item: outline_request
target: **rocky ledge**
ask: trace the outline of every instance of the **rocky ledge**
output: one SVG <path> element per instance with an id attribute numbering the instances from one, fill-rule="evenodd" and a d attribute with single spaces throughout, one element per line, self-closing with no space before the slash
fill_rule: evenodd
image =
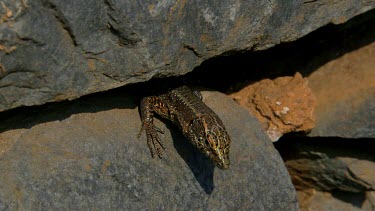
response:
<path id="1" fill-rule="evenodd" d="M 0 210 L 29 209 L 33 210 L 54 209 L 97 209 L 101 210 L 120 209 L 138 210 L 147 208 L 173 210 L 233 210 L 237 209 L 268 210 L 298 210 L 296 194 L 287 171 L 280 156 L 261 128 L 257 120 L 227 96 L 216 92 L 203 92 L 204 101 L 220 116 L 232 139 L 230 151 L 231 167 L 225 171 L 215 167 L 200 153 L 195 150 L 174 126 L 157 121 L 156 124 L 167 132 L 161 136 L 166 146 L 163 159 L 152 159 L 146 144 L 145 136 L 141 136 L 140 140 L 136 138 L 141 125 L 134 98 L 124 97 L 123 91 L 110 94 L 95 95 L 64 104 L 51 105 L 35 112 L 28 110 L 14 113 L 6 118 L 2 115 L 3 122 L 0 133 Z"/>
<path id="2" fill-rule="evenodd" d="M 283 44 L 269 50 L 253 52 L 271 47 L 279 43 L 293 41 L 328 23 L 338 24 L 375 7 L 373 0 L 317 1 L 291 1 L 280 3 L 276 1 L 232 1 L 224 3 L 204 1 L 163 1 L 156 3 L 123 2 L 110 0 L 100 1 L 80 0 L 76 1 L 38 0 L 3 0 L 0 7 L 0 210 L 45 209 L 188 209 L 215 210 L 219 209 L 298 210 L 296 195 L 292 182 L 298 190 L 302 210 L 331 208 L 374 209 L 374 155 L 370 150 L 374 135 L 374 26 L 374 10 L 369 15 L 365 24 L 355 26 L 354 22 L 341 25 L 341 32 L 348 30 L 356 31 L 357 35 L 343 37 L 345 33 L 331 34 L 327 29 L 323 36 L 312 39 L 305 37 L 293 43 L 306 43 L 296 48 L 291 44 Z M 233 141 L 231 147 L 231 167 L 224 171 L 217 169 L 182 137 L 177 128 L 165 122 L 156 121 L 166 132 L 162 137 L 167 145 L 163 159 L 151 159 L 144 136 L 139 141 L 136 137 L 140 127 L 135 90 L 131 86 L 83 97 L 79 99 L 29 108 L 16 108 L 21 106 L 40 105 L 49 102 L 75 99 L 84 95 L 150 79 L 156 77 L 178 76 L 190 72 L 209 58 L 223 59 L 225 55 L 249 51 L 237 58 L 235 64 L 213 68 L 205 85 L 214 83 L 220 85 L 234 75 L 251 82 L 247 88 L 232 96 L 254 114 L 247 111 L 225 95 L 209 91 L 203 93 L 205 102 L 221 117 Z M 262 125 L 266 128 L 269 137 L 275 141 L 281 137 L 282 141 L 274 143 L 280 151 L 291 175 L 291 179 L 278 153 L 263 130 Z M 291 139 L 282 135 L 289 132 L 310 132 L 309 137 L 295 137 Z M 196 81 L 204 80 L 203 71 L 194 71 Z M 219 72 L 225 72 L 221 80 Z M 253 116 L 260 118 L 261 125 Z"/>
<path id="3" fill-rule="evenodd" d="M 146 81 L 153 77 L 177 76 L 189 72 L 206 60 L 213 57 L 248 50 L 257 50 L 266 49 L 280 43 L 293 41 L 329 23 L 338 24 L 375 7 L 373 0 L 317 1 L 244 1 L 236 0 L 223 2 L 215 1 L 165 1 L 140 3 L 136 1 L 50 0 L 2 0 L 0 7 L 0 111 L 27 105 L 38 105 L 50 102 L 76 98 L 91 93 L 107 90 L 127 84 Z"/>

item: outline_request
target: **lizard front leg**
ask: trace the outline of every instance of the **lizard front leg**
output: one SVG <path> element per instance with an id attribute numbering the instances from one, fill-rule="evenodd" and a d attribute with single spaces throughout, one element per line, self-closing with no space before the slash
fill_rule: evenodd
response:
<path id="1" fill-rule="evenodd" d="M 144 129 L 146 132 L 147 140 L 147 144 L 153 158 L 155 155 L 155 150 L 160 159 L 161 157 L 162 159 L 162 149 L 164 149 L 164 145 L 162 140 L 158 136 L 157 132 L 164 133 L 163 131 L 155 126 L 153 120 L 155 109 L 160 104 L 160 100 L 156 96 L 153 96 L 149 97 L 145 97 L 141 100 L 140 107 L 140 115 L 142 123 L 142 126 L 140 131 L 138 135 L 138 139 L 143 131 Z"/>

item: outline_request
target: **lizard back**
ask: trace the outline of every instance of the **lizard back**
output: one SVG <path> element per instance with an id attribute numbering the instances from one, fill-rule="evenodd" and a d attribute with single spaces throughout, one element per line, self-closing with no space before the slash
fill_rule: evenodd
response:
<path id="1" fill-rule="evenodd" d="M 229 167 L 229 148 L 231 140 L 222 122 L 216 113 L 209 108 L 201 99 L 198 94 L 193 92 L 188 86 L 182 86 L 171 90 L 161 95 L 146 97 L 141 101 L 141 117 L 147 136 L 147 142 L 153 156 L 153 148 L 155 148 L 160 158 L 161 156 L 161 149 L 157 146 L 159 145 L 163 148 L 163 144 L 157 134 L 158 129 L 153 125 L 153 113 L 155 113 L 162 117 L 170 120 L 179 127 L 185 137 L 189 139 L 190 142 L 215 163 L 215 165 L 222 169 L 225 169 Z"/>

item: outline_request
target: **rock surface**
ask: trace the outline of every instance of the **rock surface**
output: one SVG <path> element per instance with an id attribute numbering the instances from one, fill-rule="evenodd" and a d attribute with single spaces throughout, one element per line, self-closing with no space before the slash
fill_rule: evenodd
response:
<path id="1" fill-rule="evenodd" d="M 204 101 L 221 117 L 232 139 L 230 153 L 231 165 L 229 169 L 224 171 L 216 168 L 210 163 L 185 140 L 174 126 L 157 121 L 156 124 L 167 132 L 160 137 L 165 140 L 166 149 L 162 160 L 150 158 L 144 134 L 139 141 L 136 137 L 140 128 L 140 121 L 134 98 L 124 97 L 124 91 L 114 91 L 109 93 L 97 94 L 71 102 L 56 103 L 34 108 L 12 110 L 1 114 L 0 137 L 0 210 L 15 210 L 24 209 L 31 210 L 52 209 L 75 210 L 96 209 L 100 210 L 117 209 L 139 210 L 147 209 L 185 210 L 189 209 L 200 210 L 297 210 L 298 206 L 294 188 L 280 156 L 262 130 L 256 119 L 225 95 L 214 92 L 203 92 Z"/>
<path id="2" fill-rule="evenodd" d="M 326 137 L 331 136 L 347 138 L 375 138 L 375 73 L 374 69 L 375 65 L 375 41 L 354 51 L 348 53 L 323 65 L 315 71 L 308 77 L 309 85 L 317 99 L 318 105 L 316 109 L 316 126 L 308 136 L 322 136 Z"/>
<path id="3" fill-rule="evenodd" d="M 285 164 L 288 169 L 295 187 L 300 190 L 313 188 L 314 189 L 324 191 L 331 191 L 362 192 L 375 190 L 375 156 L 373 152 L 372 140 L 368 139 L 355 139 L 329 138 L 304 138 L 300 137 L 281 141 L 280 143 L 276 143 L 277 148 L 283 157 Z"/>
<path id="4" fill-rule="evenodd" d="M 364 194 L 358 193 L 351 194 L 347 193 L 334 193 L 334 194 L 327 192 L 320 192 L 312 189 L 307 191 L 298 191 L 298 197 L 300 204 L 300 208 L 302 211 L 319 210 L 330 210 L 355 211 L 359 210 L 366 211 L 373 211 L 375 208 L 375 192 L 368 192 Z"/>
<path id="5" fill-rule="evenodd" d="M 354 16 L 374 8 L 375 4 L 373 0 L 316 1 L 244 1 L 236 0 L 224 2 L 212 1 L 170 1 L 148 2 L 107 0 L 103 1 L 83 0 L 70 0 L 66 1 L 52 0 L 3 0 L 0 9 L 0 111 L 25 105 L 37 105 L 67 99 L 73 99 L 86 94 L 110 89 L 132 83 L 148 80 L 153 77 L 162 77 L 184 74 L 191 71 L 203 61 L 216 56 L 240 51 L 265 49 L 281 42 L 293 41 L 328 23 L 342 23 Z"/>
<path id="6" fill-rule="evenodd" d="M 283 134 L 291 132 L 309 132 L 314 126 L 314 110 L 316 106 L 316 100 L 309 87 L 306 79 L 304 79 L 300 73 L 296 73 L 294 77 L 285 76 L 274 79 L 265 79 L 247 86 L 238 92 L 231 94 L 232 97 L 241 105 L 245 107 L 263 123 L 268 135 L 272 141 L 277 141 Z"/>
<path id="7" fill-rule="evenodd" d="M 348 139 L 328 137 L 324 138 L 297 138 L 284 138 L 275 144 L 282 156 L 290 174 L 293 182 L 297 190 L 300 209 L 303 210 L 374 210 L 375 206 L 375 156 L 373 152 L 372 140 L 368 139 Z"/>

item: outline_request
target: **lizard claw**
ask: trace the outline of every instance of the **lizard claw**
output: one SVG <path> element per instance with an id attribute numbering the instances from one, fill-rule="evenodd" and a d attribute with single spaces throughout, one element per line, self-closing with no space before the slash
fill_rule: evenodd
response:
<path id="1" fill-rule="evenodd" d="M 142 124 L 141 128 L 137 136 L 138 140 L 140 138 L 142 133 L 144 129 L 144 124 Z"/>
<path id="2" fill-rule="evenodd" d="M 154 158 L 155 156 L 155 150 L 159 158 L 162 158 L 162 149 L 165 149 L 163 141 L 160 139 L 157 133 L 157 132 L 164 133 L 164 131 L 156 127 L 152 124 L 149 124 L 145 123 L 144 125 L 143 123 L 140 131 L 138 135 L 138 139 L 143 131 L 144 130 L 146 130 L 147 140 L 147 144 L 150 151 L 152 157 Z"/>
<path id="3" fill-rule="evenodd" d="M 145 126 L 146 125 L 142 124 L 141 128 L 137 136 L 138 140 L 141 136 L 143 131 L 144 131 L 145 127 Z M 153 126 L 153 129 L 158 132 L 162 134 L 166 133 L 165 132 L 165 131 L 155 126 Z"/>
<path id="4" fill-rule="evenodd" d="M 164 130 L 161 129 L 155 126 L 154 125 L 154 129 L 158 132 L 162 134 L 166 133 L 164 131 Z"/>

